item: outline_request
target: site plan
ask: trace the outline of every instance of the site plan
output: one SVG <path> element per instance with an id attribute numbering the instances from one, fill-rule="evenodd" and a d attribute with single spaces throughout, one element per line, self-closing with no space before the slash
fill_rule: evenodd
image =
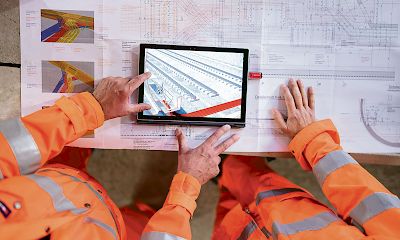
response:
<path id="1" fill-rule="evenodd" d="M 108 76 L 132 77 L 138 74 L 139 44 L 144 43 L 246 48 L 250 50 L 249 71 L 263 73 L 262 80 L 249 80 L 248 85 L 246 128 L 232 130 L 241 136 L 240 141 L 230 148 L 228 152 L 280 152 L 287 151 L 288 138 L 282 136 L 275 126 L 271 113 L 273 107 L 285 112 L 284 101 L 279 93 L 279 86 L 287 82 L 289 78 L 302 79 L 306 85 L 314 86 L 316 94 L 316 114 L 318 119 L 331 118 L 339 130 L 343 147 L 348 152 L 379 153 L 400 153 L 400 0 L 350 0 L 346 1 L 330 0 L 206 0 L 202 1 L 186 0 L 105 0 L 101 1 L 91 0 L 80 1 L 20 0 L 21 32 L 21 73 L 22 115 L 26 115 L 51 105 L 63 95 L 68 96 L 84 91 L 92 91 L 101 79 Z M 135 123 L 135 115 L 108 121 L 102 127 L 74 142 L 72 146 L 99 148 L 164 150 L 177 150 L 174 132 L 176 126 L 156 125 L 139 125 Z M 182 127 L 192 147 L 197 146 L 216 129 L 211 127 L 193 127 Z"/>

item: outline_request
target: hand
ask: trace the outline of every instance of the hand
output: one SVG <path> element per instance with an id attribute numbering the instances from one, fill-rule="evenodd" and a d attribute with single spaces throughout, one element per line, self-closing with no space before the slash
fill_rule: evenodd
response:
<path id="1" fill-rule="evenodd" d="M 130 101 L 130 97 L 135 90 L 146 80 L 150 78 L 151 74 L 149 73 L 145 73 L 133 78 L 109 77 L 102 80 L 94 91 L 93 94 L 94 96 L 100 104 L 103 110 L 105 117 L 105 121 L 113 118 L 125 116 L 131 113 L 136 113 L 151 109 L 151 106 L 143 103 L 139 104 L 132 104 Z"/>
<path id="2" fill-rule="evenodd" d="M 304 128 L 315 121 L 315 100 L 313 88 L 309 87 L 306 94 L 303 83 L 301 80 L 294 81 L 293 79 L 289 79 L 289 88 L 285 85 L 281 85 L 281 93 L 284 97 L 286 105 L 288 112 L 288 118 L 286 123 L 281 113 L 277 109 L 273 109 L 274 118 L 277 124 L 284 134 L 292 138 L 299 132 Z"/>
<path id="3" fill-rule="evenodd" d="M 178 170 L 189 174 L 196 178 L 202 185 L 212 178 L 218 175 L 220 170 L 218 166 L 221 160 L 219 156 L 222 152 L 226 151 L 229 147 L 239 140 L 239 135 L 235 134 L 217 146 L 215 146 L 216 142 L 226 133 L 230 130 L 230 125 L 225 125 L 217 130 L 214 134 L 209 137 L 204 143 L 195 149 L 191 149 L 187 146 L 187 142 L 184 135 L 180 129 L 176 129 L 176 136 L 178 140 L 179 147 L 178 160 Z"/>

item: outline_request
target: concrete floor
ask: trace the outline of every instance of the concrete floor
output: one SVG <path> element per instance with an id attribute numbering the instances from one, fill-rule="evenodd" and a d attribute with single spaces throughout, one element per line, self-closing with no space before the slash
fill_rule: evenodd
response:
<path id="1" fill-rule="evenodd" d="M 173 152 L 158 152 L 123 150 L 95 150 L 89 165 L 89 171 L 94 176 L 104 185 L 110 195 L 119 206 L 129 205 L 133 199 L 139 199 L 157 208 L 161 206 L 167 193 L 170 182 L 176 170 L 176 163 L 177 155 Z M 0 5 L 0 66 L 5 63 L 20 64 L 19 31 L 19 19 L 18 0 L 1 0 Z M 218 189 L 214 183 L 210 182 L 203 186 L 197 209 L 192 222 L 193 235 L 195 240 L 210 239 L 214 218 L 215 205 L 218 199 Z M 17 65 L 11 65 L 15 67 L 0 67 L 0 82 L 2 87 L 0 91 L 0 102 L 2 107 L 0 111 L 0 120 L 20 115 L 20 70 Z M 269 163 L 271 167 L 294 182 L 308 189 L 316 196 L 326 202 L 312 174 L 302 171 L 294 159 L 279 159 Z M 395 194 L 400 195 L 400 166 L 365 165 L 366 169 Z"/>

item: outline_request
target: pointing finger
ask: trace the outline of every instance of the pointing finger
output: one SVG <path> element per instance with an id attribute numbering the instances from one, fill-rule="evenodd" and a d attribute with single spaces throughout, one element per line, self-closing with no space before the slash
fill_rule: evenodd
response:
<path id="1" fill-rule="evenodd" d="M 132 94 L 143 82 L 147 80 L 151 77 L 151 73 L 150 72 L 146 72 L 146 73 L 140 75 L 132 79 L 128 82 L 129 93 Z"/>
<path id="2" fill-rule="evenodd" d="M 130 113 L 134 113 L 143 112 L 143 111 L 151 109 L 151 105 L 144 103 L 140 103 L 142 104 L 131 104 L 128 108 L 128 112 Z"/>

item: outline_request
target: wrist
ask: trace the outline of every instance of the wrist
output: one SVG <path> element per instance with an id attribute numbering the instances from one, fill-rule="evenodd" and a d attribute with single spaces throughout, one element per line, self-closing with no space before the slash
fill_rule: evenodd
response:
<path id="1" fill-rule="evenodd" d="M 335 143 L 335 142 L 331 136 L 327 132 L 323 132 L 312 140 L 307 145 L 303 153 L 303 154 L 308 162 L 313 169 L 316 163 L 322 158 L 329 153 L 333 151 L 340 150 L 342 149 L 339 144 Z"/>
<path id="2" fill-rule="evenodd" d="M 194 177 L 189 174 L 179 171 L 174 177 L 170 187 L 170 191 L 168 195 L 164 205 L 177 205 L 182 207 L 186 209 L 192 217 L 194 211 L 197 207 L 196 203 L 196 199 L 197 199 L 200 193 L 201 185 L 199 181 Z"/>
<path id="3" fill-rule="evenodd" d="M 331 140 L 335 145 L 339 145 L 340 139 L 337 130 L 330 119 L 318 121 L 311 124 L 306 127 L 299 132 L 293 139 L 290 143 L 288 147 L 291 152 L 304 170 L 312 170 L 312 165 L 310 164 L 315 164 L 318 159 L 315 159 L 319 150 L 318 146 L 319 147 L 324 144 L 328 146 Z M 315 141 L 315 147 L 308 148 L 308 145 L 313 142 L 314 139 L 318 139 L 317 137 L 324 133 L 328 134 L 328 138 L 324 138 L 325 134 L 322 137 L 321 142 Z M 308 158 L 305 153 L 306 147 L 308 150 Z"/>
<path id="4" fill-rule="evenodd" d="M 178 168 L 177 173 L 175 174 L 177 174 L 181 173 L 186 175 L 191 178 L 194 178 L 191 180 L 198 182 L 201 186 L 202 184 L 201 177 L 197 174 L 196 174 L 192 171 L 189 169 L 182 169 Z"/>
<path id="5" fill-rule="evenodd" d="M 107 115 L 106 117 L 106 113 L 105 109 L 104 104 L 96 94 L 94 91 L 93 93 L 91 93 L 92 98 L 96 100 L 97 104 L 100 108 L 103 116 L 104 121 L 110 120 L 109 119 Z"/>
<path id="6" fill-rule="evenodd" d="M 94 95 L 88 92 L 83 92 L 70 97 L 70 99 L 76 103 L 84 113 L 84 116 L 88 123 L 88 130 L 93 130 L 103 125 L 105 118 L 103 110 L 101 105 L 98 101 L 94 96 Z"/>

